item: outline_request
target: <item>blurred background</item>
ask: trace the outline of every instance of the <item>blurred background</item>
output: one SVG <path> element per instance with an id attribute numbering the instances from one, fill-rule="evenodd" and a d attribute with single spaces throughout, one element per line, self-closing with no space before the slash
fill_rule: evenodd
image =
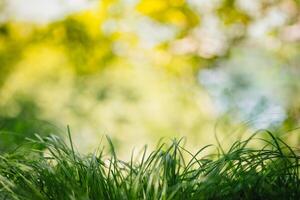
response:
<path id="1" fill-rule="evenodd" d="M 284 134 L 293 142 L 299 145 L 300 137 L 290 131 L 299 126 L 300 112 L 300 0 L 99 0 L 0 0 L 0 151 L 12 149 L 24 141 L 24 137 L 31 137 L 35 133 L 47 135 L 52 133 L 66 135 L 66 126 L 70 125 L 77 148 L 81 151 L 89 151 L 97 147 L 105 134 L 111 137 L 119 152 L 126 154 L 134 147 L 140 147 L 146 144 L 154 145 L 161 138 L 186 137 L 188 146 L 195 148 L 208 143 L 214 143 L 216 134 L 223 141 L 230 141 L 259 129 L 267 128 L 279 134 Z"/>

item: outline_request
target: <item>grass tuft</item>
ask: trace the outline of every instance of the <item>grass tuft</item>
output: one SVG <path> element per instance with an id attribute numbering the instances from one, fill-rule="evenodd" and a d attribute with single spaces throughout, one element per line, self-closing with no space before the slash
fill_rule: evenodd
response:
<path id="1" fill-rule="evenodd" d="M 210 199 L 298 199 L 300 195 L 299 150 L 292 148 L 281 139 L 268 132 L 270 139 L 255 138 L 255 135 L 244 141 L 236 141 L 228 151 L 222 151 L 217 147 L 216 153 L 200 156 L 209 148 L 215 148 L 211 145 L 207 145 L 194 154 L 183 147 L 182 140 L 174 140 L 169 144 L 163 143 L 155 150 L 148 153 L 145 146 L 138 160 L 132 153 L 131 159 L 126 162 L 118 159 L 113 144 L 108 137 L 111 155 L 106 155 L 103 150 L 87 155 L 82 155 L 75 151 L 73 145 L 69 127 L 68 129 L 70 147 L 58 136 L 41 137 L 37 135 L 34 139 L 30 139 L 26 145 L 31 145 L 31 148 L 19 148 L 12 152 L 4 153 L 0 156 L 0 199 L 57 200 L 76 200 L 99 199 L 118 200 L 151 199 L 155 200 Z M 263 144 L 261 148 L 251 148 L 249 142 L 259 139 Z"/>

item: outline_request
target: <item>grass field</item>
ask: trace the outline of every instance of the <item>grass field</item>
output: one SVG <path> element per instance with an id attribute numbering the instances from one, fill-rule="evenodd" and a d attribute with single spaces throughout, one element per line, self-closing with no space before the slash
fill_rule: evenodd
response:
<path id="1" fill-rule="evenodd" d="M 13 151 L 2 153 L 0 160 L 0 199 L 26 199 L 30 200 L 41 199 L 69 200 L 106 199 L 122 200 L 139 199 L 167 200 L 176 199 L 283 199 L 298 199 L 300 195 L 300 163 L 299 149 L 292 148 L 279 138 L 266 131 L 268 136 L 261 138 L 254 134 L 251 138 L 243 141 L 236 141 L 229 150 L 223 150 L 221 146 L 208 145 L 200 148 L 198 152 L 193 154 L 183 147 L 182 140 L 174 140 L 168 144 L 164 143 L 158 146 L 156 150 L 148 152 L 146 147 L 140 153 L 135 155 L 128 161 L 119 160 L 115 152 L 112 142 L 108 139 L 110 152 L 105 154 L 106 150 L 100 149 L 89 155 L 81 155 L 74 149 L 70 133 L 68 143 L 56 136 L 41 137 L 37 135 L 35 139 L 30 139 L 23 145 Z M 259 148 L 254 148 L 249 144 L 254 142 L 262 144 Z"/>

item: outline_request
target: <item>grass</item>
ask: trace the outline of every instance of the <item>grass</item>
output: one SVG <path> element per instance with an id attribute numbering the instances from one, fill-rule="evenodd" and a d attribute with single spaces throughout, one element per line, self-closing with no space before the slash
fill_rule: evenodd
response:
<path id="1" fill-rule="evenodd" d="M 229 150 L 225 151 L 219 146 L 208 145 L 200 149 L 197 153 L 193 154 L 183 147 L 182 140 L 174 140 L 169 144 L 162 144 L 154 151 L 148 152 L 146 147 L 137 155 L 132 155 L 131 159 L 127 162 L 118 159 L 113 145 L 109 139 L 110 149 L 110 154 L 106 154 L 104 150 L 97 150 L 94 154 L 82 155 L 75 151 L 70 134 L 68 145 L 57 136 L 41 137 L 37 135 L 35 139 L 28 139 L 27 143 L 15 150 L 0 155 L 0 199 L 26 199 L 30 200 L 41 199 L 70 200 L 106 199 L 110 200 L 151 199 L 156 200 L 197 199 L 296 199 L 300 198 L 299 150 L 291 147 L 282 140 L 268 132 L 268 139 L 258 138 L 255 134 L 247 140 L 235 142 Z M 259 141 L 263 145 L 258 149 L 250 147 L 250 143 Z M 217 149 L 212 153 L 204 153 L 210 150 Z"/>

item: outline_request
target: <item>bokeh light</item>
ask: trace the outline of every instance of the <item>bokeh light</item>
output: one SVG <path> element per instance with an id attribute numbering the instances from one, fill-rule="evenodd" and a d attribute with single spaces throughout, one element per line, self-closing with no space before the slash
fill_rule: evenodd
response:
<path id="1" fill-rule="evenodd" d="M 285 131 L 298 127 L 300 114 L 300 17 L 299 0 L 166 0 L 75 0 L 3 0 L 0 5 L 0 126 L 3 131 L 10 129 L 28 136 L 30 130 L 25 131 L 18 127 L 28 127 L 19 125 L 34 121 L 47 122 L 60 129 L 64 129 L 68 123 L 71 127 L 74 140 L 80 150 L 88 151 L 98 146 L 103 135 L 107 134 L 112 138 L 120 152 L 147 144 L 153 145 L 161 138 L 186 137 L 191 148 L 214 142 L 217 121 L 225 122 L 217 128 L 220 137 L 227 141 L 237 127 L 246 122 L 245 132 L 250 132 L 258 128 L 265 128 Z M 6 126 L 8 121 L 12 122 L 10 126 Z"/>

